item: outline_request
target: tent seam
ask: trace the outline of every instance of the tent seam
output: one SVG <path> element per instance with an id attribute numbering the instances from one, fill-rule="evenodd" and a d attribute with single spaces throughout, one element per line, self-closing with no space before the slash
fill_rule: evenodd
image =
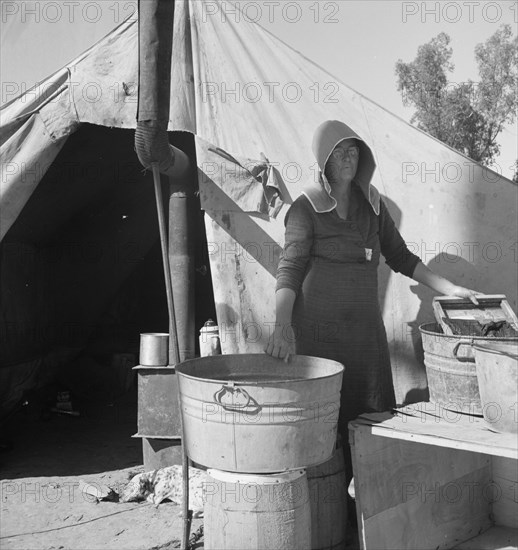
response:
<path id="1" fill-rule="evenodd" d="M 75 99 L 73 92 L 72 91 L 69 95 L 69 101 L 73 109 L 75 115 L 76 123 L 80 125 L 80 119 L 76 104 Z M 67 67 L 68 77 L 67 88 L 71 89 L 69 85 L 72 79 L 70 67 Z"/>

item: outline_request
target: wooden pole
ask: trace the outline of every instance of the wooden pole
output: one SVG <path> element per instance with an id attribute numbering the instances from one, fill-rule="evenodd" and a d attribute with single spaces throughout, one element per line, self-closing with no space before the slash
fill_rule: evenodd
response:
<path id="1" fill-rule="evenodd" d="M 169 262 L 167 238 L 165 219 L 163 207 L 162 192 L 159 165 L 155 162 L 152 167 L 156 200 L 158 214 L 161 246 L 165 279 L 167 299 L 169 315 L 169 332 L 170 336 L 169 355 L 169 366 L 174 366 L 180 363 L 180 359 L 174 303 Z M 180 421 L 182 428 L 182 440 L 183 454 L 182 452 L 183 488 L 182 508 L 183 520 L 182 550 L 187 550 L 189 537 L 191 516 L 188 505 L 189 499 L 189 460 L 186 452 L 185 441 L 185 435 L 180 413 Z M 178 392 L 178 400 L 180 403 L 179 390 Z"/>

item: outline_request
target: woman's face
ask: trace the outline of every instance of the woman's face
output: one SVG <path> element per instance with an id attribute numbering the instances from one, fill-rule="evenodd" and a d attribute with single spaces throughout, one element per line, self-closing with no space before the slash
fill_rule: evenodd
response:
<path id="1" fill-rule="evenodd" d="M 353 179 L 357 171 L 359 156 L 359 149 L 355 139 L 345 139 L 339 143 L 333 150 L 327 161 L 325 169 L 325 175 L 330 182 L 335 182 L 342 181 L 348 183 Z"/>

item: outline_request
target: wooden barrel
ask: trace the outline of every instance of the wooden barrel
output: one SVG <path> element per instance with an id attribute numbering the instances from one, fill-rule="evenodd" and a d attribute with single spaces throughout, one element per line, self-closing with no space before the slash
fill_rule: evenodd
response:
<path id="1" fill-rule="evenodd" d="M 307 473 L 310 501 L 311 514 L 312 550 L 340 550 L 345 549 L 347 520 L 347 493 L 344 456 L 341 446 L 334 451 L 332 458 L 322 464 L 307 469 Z"/>
<path id="2" fill-rule="evenodd" d="M 309 501 L 308 483 L 305 470 L 290 471 L 282 474 L 260 475 L 233 473 L 209 469 L 204 488 L 204 549 L 209 550 L 311 550 L 311 515 Z"/>

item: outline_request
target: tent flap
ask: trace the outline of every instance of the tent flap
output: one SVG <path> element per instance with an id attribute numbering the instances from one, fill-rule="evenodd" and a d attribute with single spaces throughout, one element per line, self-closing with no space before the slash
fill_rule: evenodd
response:
<path id="1" fill-rule="evenodd" d="M 1 165 L 0 196 L 0 241 L 4 237 L 20 213 L 45 173 L 56 157 L 66 140 L 66 135 L 56 139 L 49 131 L 41 114 L 33 114 L 0 149 L 0 156 L 5 160 Z"/>

